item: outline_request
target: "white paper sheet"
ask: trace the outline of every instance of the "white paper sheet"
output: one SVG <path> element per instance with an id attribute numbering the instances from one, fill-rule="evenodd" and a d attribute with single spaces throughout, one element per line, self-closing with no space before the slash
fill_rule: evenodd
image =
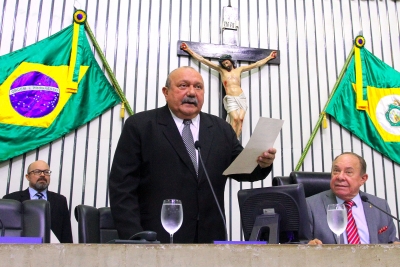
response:
<path id="1" fill-rule="evenodd" d="M 250 173 L 256 168 L 257 164 L 257 157 L 261 155 L 265 151 L 273 147 L 275 141 L 278 136 L 283 124 L 284 120 L 270 118 L 260 117 L 255 129 L 249 141 L 244 149 L 225 171 L 224 170 L 223 175 L 237 174 L 244 173 Z"/>

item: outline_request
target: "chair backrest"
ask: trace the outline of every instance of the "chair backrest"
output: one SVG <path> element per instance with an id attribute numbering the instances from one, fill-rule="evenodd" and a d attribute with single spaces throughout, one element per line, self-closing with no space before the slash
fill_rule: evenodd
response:
<path id="1" fill-rule="evenodd" d="M 331 172 L 308 172 L 292 171 L 289 176 L 275 176 L 272 180 L 272 185 L 277 186 L 302 183 L 305 191 L 305 196 L 308 197 L 329 189 L 330 189 Z"/>
<path id="2" fill-rule="evenodd" d="M 273 176 L 272 182 L 272 186 L 278 186 L 292 184 L 291 181 L 290 177 L 286 176 L 275 176 L 274 178 Z"/>
<path id="3" fill-rule="evenodd" d="M 303 172 L 295 171 L 290 173 L 290 177 L 291 183 L 296 184 L 302 183 L 304 187 L 305 195 L 307 197 L 311 196 L 326 190 L 330 189 L 331 172 Z"/>
<path id="4" fill-rule="evenodd" d="M 108 207 L 96 208 L 91 206 L 85 205 L 76 205 L 74 213 L 75 217 L 78 222 L 78 235 L 79 243 L 106 243 L 114 239 L 118 239 L 118 234 L 115 228 L 110 208 Z"/>
<path id="5" fill-rule="evenodd" d="M 45 200 L 27 200 L 22 203 L 16 200 L 8 199 L 0 199 L 0 219 L 4 225 L 6 237 L 41 237 L 43 243 L 50 243 L 50 230 L 51 226 L 50 203 Z"/>

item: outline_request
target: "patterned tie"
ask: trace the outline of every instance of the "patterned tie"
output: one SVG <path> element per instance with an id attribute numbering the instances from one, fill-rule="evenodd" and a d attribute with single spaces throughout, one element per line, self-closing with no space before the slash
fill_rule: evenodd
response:
<path id="1" fill-rule="evenodd" d="M 351 200 L 349 201 L 347 201 L 344 203 L 346 207 L 347 211 L 348 223 L 346 229 L 348 244 L 360 244 L 360 238 L 358 232 L 357 226 L 356 225 L 355 220 L 352 213 L 352 207 L 353 207 L 355 203 Z"/>
<path id="2" fill-rule="evenodd" d="M 45 196 L 41 193 L 39 192 L 34 195 L 39 199 L 43 199 L 44 197 Z"/>
<path id="3" fill-rule="evenodd" d="M 197 176 L 198 174 L 198 168 L 196 154 L 195 150 L 193 137 L 192 133 L 190 129 L 190 125 L 192 121 L 188 119 L 183 120 L 184 126 L 182 133 L 182 138 L 187 150 L 189 154 L 195 169 L 196 173 Z"/>

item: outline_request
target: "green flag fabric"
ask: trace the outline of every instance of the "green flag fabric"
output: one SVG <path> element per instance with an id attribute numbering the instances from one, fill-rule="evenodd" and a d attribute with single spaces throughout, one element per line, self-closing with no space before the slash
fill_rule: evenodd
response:
<path id="1" fill-rule="evenodd" d="M 363 47 L 355 47 L 355 51 L 344 75 L 326 108 L 326 112 L 335 118 L 337 122 L 375 150 L 381 153 L 400 165 L 400 73 L 395 70 L 386 64 Z"/>
<path id="2" fill-rule="evenodd" d="M 9 159 L 39 147 L 57 139 L 102 114 L 107 110 L 121 102 L 120 98 L 111 85 L 100 68 L 92 52 L 84 30 L 84 25 L 74 24 L 55 34 L 41 41 L 14 52 L 0 57 L 0 162 Z"/>

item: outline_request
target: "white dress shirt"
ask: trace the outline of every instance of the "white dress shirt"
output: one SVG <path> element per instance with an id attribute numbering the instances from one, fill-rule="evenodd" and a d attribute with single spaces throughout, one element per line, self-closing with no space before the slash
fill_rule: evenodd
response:
<path id="1" fill-rule="evenodd" d="M 198 141 L 199 133 L 200 120 L 200 116 L 198 115 L 192 119 L 192 123 L 190 124 L 190 128 L 192 133 L 194 142 Z M 175 122 L 181 136 L 182 136 L 182 132 L 184 127 L 183 120 L 174 115 L 174 113 L 170 110 L 172 116 Z M 196 148 L 196 157 L 197 163 L 199 162 L 198 159 L 198 151 Z"/>
<path id="2" fill-rule="evenodd" d="M 39 192 L 34 189 L 30 187 L 29 188 L 30 198 L 31 200 L 38 199 L 39 199 L 37 195 L 36 197 L 36 193 L 37 193 Z M 47 197 L 47 189 L 43 190 L 41 193 L 43 194 L 43 198 L 41 199 L 48 200 Z"/>

